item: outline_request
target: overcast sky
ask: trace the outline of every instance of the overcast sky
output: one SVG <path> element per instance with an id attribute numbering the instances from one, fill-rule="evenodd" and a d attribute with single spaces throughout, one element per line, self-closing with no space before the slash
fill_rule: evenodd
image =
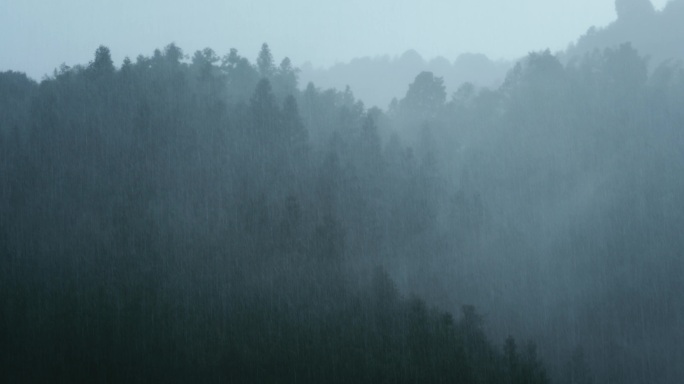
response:
<path id="1" fill-rule="evenodd" d="M 593 25 L 604 26 L 615 19 L 614 0 L 309 0 L 197 0 L 193 1 L 149 0 L 0 0 L 0 70 L 19 70 L 37 79 L 62 64 L 85 64 L 92 59 L 95 49 L 102 44 L 109 47 L 118 66 L 126 55 L 134 58 L 139 54 L 150 55 L 153 50 L 174 42 L 189 54 L 208 45 L 222 56 L 234 47 L 251 60 L 255 58 L 262 42 L 268 42 L 277 61 L 287 54 L 298 65 L 310 60 L 315 66 L 326 66 L 360 56 L 397 55 L 414 48 L 426 58 L 442 55 L 453 61 L 459 53 L 474 52 L 487 54 L 491 59 L 520 57 L 530 51 L 549 48 L 554 51 L 562 49 Z M 661 9 L 668 0 L 652 0 L 657 9 Z"/>

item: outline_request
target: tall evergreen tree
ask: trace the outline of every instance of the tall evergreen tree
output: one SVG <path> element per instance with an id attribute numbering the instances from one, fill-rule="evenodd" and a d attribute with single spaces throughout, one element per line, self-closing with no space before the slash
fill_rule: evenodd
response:
<path id="1" fill-rule="evenodd" d="M 257 59 L 257 66 L 259 73 L 262 78 L 270 78 L 274 75 L 275 71 L 275 66 L 273 57 L 270 49 L 267 43 L 263 43 Z"/>

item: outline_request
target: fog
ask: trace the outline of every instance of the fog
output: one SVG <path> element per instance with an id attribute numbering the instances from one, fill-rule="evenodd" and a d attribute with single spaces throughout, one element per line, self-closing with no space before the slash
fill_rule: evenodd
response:
<path id="1" fill-rule="evenodd" d="M 0 381 L 4 382 L 477 383 L 680 383 L 684 381 L 684 109 L 684 1 L 621 0 L 585 5 L 583 16 L 571 17 L 581 2 L 457 5 L 439 1 L 419 9 L 398 3 L 304 5 L 248 3 L 205 4 L 190 11 L 177 4 L 73 3 L 59 9 L 25 2 L 2 3 L 3 29 L 21 24 L 28 35 L 7 41 L 0 74 Z M 470 14 L 471 43 L 453 43 L 454 30 L 441 28 L 457 10 Z M 24 58 L 26 37 L 46 50 Z M 40 33 L 30 27 L 52 13 Z M 486 39 L 493 33 L 507 37 L 496 44 Z M 515 33 L 506 29 L 513 24 L 525 26 Z"/>
<path id="2" fill-rule="evenodd" d="M 254 57 L 264 41 L 285 52 L 300 66 L 309 60 L 315 67 L 326 67 L 358 57 L 382 55 L 400 55 L 410 49 L 415 49 L 428 60 L 441 55 L 452 61 L 461 53 L 482 53 L 494 60 L 520 58 L 530 51 L 549 48 L 555 51 L 563 48 L 592 26 L 604 26 L 616 18 L 612 0 L 563 0 L 559 1 L 523 0 L 514 3 L 496 0 L 461 2 L 434 0 L 420 2 L 380 0 L 371 2 L 334 0 L 322 2 L 300 0 L 287 2 L 256 0 L 205 0 L 191 4 L 185 2 L 153 0 L 142 2 L 127 0 L 63 0 L 55 3 L 38 0 L 1 0 L 0 5 L 0 70 L 20 70 L 39 80 L 61 64 L 73 65 L 91 60 L 93 47 L 104 44 L 110 48 L 115 62 L 120 64 L 125 56 L 133 57 L 174 42 L 190 52 L 209 46 L 221 53 L 235 47 L 247 57 Z M 663 7 L 667 0 L 658 0 L 653 2 L 657 9 Z"/>
<path id="3" fill-rule="evenodd" d="M 323 87 L 342 89 L 348 87 L 369 107 L 376 106 L 385 109 L 391 105 L 393 99 L 399 99 L 406 93 L 407 87 L 417 73 L 424 71 L 431 72 L 445 80 L 447 94 L 453 94 L 464 83 L 469 83 L 475 86 L 495 88 L 502 84 L 507 72 L 513 65 L 512 61 L 499 60 L 494 61 L 482 54 L 463 53 L 458 56 L 453 62 L 441 56 L 426 61 L 416 50 L 410 50 L 397 57 L 386 56 L 357 58 L 347 63 L 339 63 L 329 68 L 314 68 L 309 62 L 301 68 L 300 79 L 302 83 L 312 82 Z"/>

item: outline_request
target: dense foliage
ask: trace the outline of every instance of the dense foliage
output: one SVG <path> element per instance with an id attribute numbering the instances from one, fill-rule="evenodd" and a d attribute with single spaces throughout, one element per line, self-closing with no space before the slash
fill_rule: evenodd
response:
<path id="1" fill-rule="evenodd" d="M 432 164 L 397 146 L 392 163 L 386 162 L 376 122 L 384 117 L 379 110 L 366 111 L 350 92 L 320 91 L 311 85 L 301 93 L 297 88 L 297 73 L 286 59 L 277 67 L 266 44 L 254 65 L 233 51 L 221 59 L 210 48 L 196 53 L 188 63 L 179 48 L 172 45 L 115 69 L 107 48 L 101 46 L 88 66 L 63 67 L 39 85 L 14 71 L 0 74 L 0 108 L 4 111 L 0 134 L 0 370 L 3 382 L 300 382 L 543 383 L 547 381 L 532 345 L 518 353 L 511 338 L 506 350 L 493 346 L 485 336 L 481 317 L 468 305 L 457 320 L 415 298 L 406 300 L 380 265 L 390 240 L 422 236 L 433 219 L 429 193 L 434 193 Z"/>
<path id="2" fill-rule="evenodd" d="M 366 105 L 386 108 L 393 98 L 400 98 L 406 91 L 408 83 L 421 71 L 431 72 L 444 79 L 447 89 L 454 91 L 464 82 L 470 82 L 478 86 L 497 87 L 503 82 L 507 72 L 515 62 L 500 60 L 495 61 L 482 54 L 469 53 L 461 54 L 454 61 L 441 56 L 427 60 L 414 50 L 409 50 L 398 56 L 392 57 L 387 55 L 383 56 L 355 58 L 345 63 L 337 63 L 329 68 L 315 68 L 308 63 L 302 66 L 300 74 L 301 79 L 305 82 L 311 81 L 319 86 L 342 89 L 349 85 L 357 97 L 363 100 Z"/>
<path id="3" fill-rule="evenodd" d="M 615 0 L 615 7 L 618 19 L 604 27 L 592 27 L 574 43 L 570 45 L 564 55 L 568 60 L 596 49 L 602 49 L 620 44 L 628 41 L 643 54 L 652 58 L 655 65 L 663 61 L 673 59 L 680 60 L 684 59 L 681 48 L 684 29 L 682 21 L 684 17 L 684 0 L 668 0 L 661 10 L 655 10 L 650 0 Z"/>
<path id="4" fill-rule="evenodd" d="M 684 297 L 682 249 L 684 228 L 684 109 L 684 72 L 678 63 L 650 64 L 627 44 L 589 53 L 565 65 L 547 51 L 530 54 L 510 71 L 500 89 L 479 89 L 467 83 L 448 96 L 444 79 L 427 72 L 417 74 L 404 97 L 385 110 L 367 109 L 349 90 L 298 89 L 297 71 L 286 58 L 277 66 L 266 44 L 253 64 L 234 50 L 222 58 L 208 48 L 187 59 L 176 45 L 115 67 L 106 48 L 100 47 L 88 66 L 63 67 L 38 85 L 17 72 L 0 73 L 0 336 L 2 372 L 9 379 L 100 381 L 407 382 L 547 383 L 533 344 L 520 349 L 510 337 L 498 348 L 488 340 L 503 340 L 510 334 L 536 339 L 551 377 L 561 383 L 680 383 L 684 375 Z M 472 303 L 486 314 L 489 339 Z M 457 318 L 431 307 L 463 310 Z"/>

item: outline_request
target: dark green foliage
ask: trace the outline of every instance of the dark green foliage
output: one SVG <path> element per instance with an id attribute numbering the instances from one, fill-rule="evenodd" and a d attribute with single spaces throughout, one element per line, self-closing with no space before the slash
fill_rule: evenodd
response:
<path id="1" fill-rule="evenodd" d="M 679 0 L 669 1 L 656 11 L 650 0 L 615 0 L 615 10 L 618 16 L 616 20 L 604 27 L 591 27 L 575 44 L 571 44 L 564 56 L 569 59 L 576 59 L 595 50 L 601 51 L 607 48 L 615 47 L 626 42 L 630 42 L 644 55 L 649 56 L 652 68 L 670 60 L 680 60 L 684 58 L 681 49 L 683 32 L 681 20 L 684 15 L 683 1 Z"/>
<path id="2" fill-rule="evenodd" d="M 1 381 L 366 382 L 548 383 L 535 344 L 519 345 L 510 337 L 500 349 L 488 340 L 483 317 L 464 301 L 486 308 L 488 325 L 494 334 L 534 334 L 551 374 L 561 382 L 679 382 L 682 357 L 682 242 L 684 191 L 681 162 L 684 80 L 681 64 L 668 63 L 649 73 L 646 61 L 629 45 L 594 52 L 566 65 L 547 51 L 531 54 L 512 70 L 500 90 L 480 90 L 466 84 L 447 102 L 442 80 L 423 72 L 387 114 L 376 108 L 367 110 L 350 90 L 297 89 L 297 70 L 285 59 L 277 69 L 266 45 L 256 66 L 233 50 L 222 59 L 208 48 L 187 59 L 175 44 L 115 67 L 106 48 L 100 46 L 89 66 L 63 67 L 40 85 L 13 71 L 0 74 L 0 339 Z M 463 308 L 459 317 L 432 308 L 436 304 L 444 308 Z"/>
<path id="3" fill-rule="evenodd" d="M 569 345 L 583 344 L 586 355 L 583 381 L 595 377 L 595 382 L 677 382 L 682 372 L 671 356 L 682 356 L 681 340 L 679 333 L 684 305 L 679 274 L 684 266 L 676 255 L 681 248 L 682 216 L 682 177 L 681 146 L 682 112 L 682 72 L 679 64 L 667 63 L 654 72 L 648 70 L 647 61 L 628 44 L 590 54 L 565 66 L 549 52 L 532 53 L 511 72 L 504 86 L 496 91 L 482 91 L 475 95 L 459 94 L 436 121 L 443 121 L 453 128 L 436 134 L 450 159 L 439 161 L 463 172 L 450 189 L 462 190 L 447 201 L 453 208 L 449 222 L 457 229 L 448 246 L 463 255 L 455 268 L 460 271 L 447 283 L 450 290 L 464 292 L 481 285 L 471 300 L 508 313 L 497 321 L 506 332 L 518 316 L 521 329 L 534 329 L 545 356 L 557 354 L 553 377 L 568 377 L 566 366 L 573 352 Z"/>
<path id="4" fill-rule="evenodd" d="M 142 56 L 116 70 L 106 47 L 97 48 L 94 61 L 86 67 L 64 68 L 38 86 L 15 72 L 0 75 L 0 109 L 19 108 L 3 120 L 11 125 L 0 137 L 0 380 L 4 382 L 184 382 L 495 383 L 506 372 L 501 355 L 490 346 L 475 310 L 469 307 L 459 319 L 431 308 L 420 299 L 404 299 L 388 274 L 380 267 L 369 279 L 350 273 L 355 264 L 392 250 L 384 232 L 392 214 L 410 228 L 413 213 L 400 210 L 404 201 L 426 201 L 423 188 L 414 188 L 403 197 L 403 186 L 433 178 L 436 167 L 427 160 L 419 168 L 402 154 L 391 164 L 384 158 L 380 124 L 386 118 L 379 109 L 366 111 L 350 92 L 320 91 L 311 86 L 304 94 L 296 90 L 296 71 L 286 59 L 277 70 L 265 44 L 255 67 L 233 50 L 222 62 L 210 48 L 197 52 L 188 63 L 181 49 L 172 44 L 148 57 Z M 317 141 L 309 138 L 311 128 L 330 135 Z M 395 176 L 387 178 L 387 167 L 394 167 Z"/>
<path id="5" fill-rule="evenodd" d="M 89 64 L 88 69 L 94 77 L 101 77 L 108 76 L 112 75 L 115 69 L 112 61 L 110 52 L 108 48 L 104 46 L 100 46 L 95 53 L 95 57 L 94 61 Z"/>
<path id="6" fill-rule="evenodd" d="M 273 75 L 275 71 L 275 67 L 274 60 L 269 47 L 265 42 L 262 46 L 256 62 L 259 73 L 263 78 L 269 78 Z"/>
<path id="7" fill-rule="evenodd" d="M 422 120 L 434 118 L 443 106 L 446 100 L 446 93 L 444 83 L 442 78 L 434 76 L 432 72 L 422 72 L 416 76 L 414 82 L 410 85 L 405 97 L 401 102 L 402 111 L 410 112 L 409 116 L 418 116 Z"/>

